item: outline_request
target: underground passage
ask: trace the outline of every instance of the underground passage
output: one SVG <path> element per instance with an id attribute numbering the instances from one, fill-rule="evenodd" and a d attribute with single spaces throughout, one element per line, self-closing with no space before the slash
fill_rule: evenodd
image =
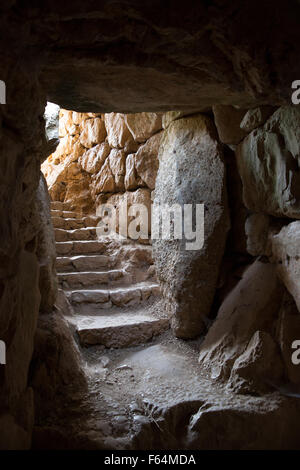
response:
<path id="1" fill-rule="evenodd" d="M 1 3 L 0 171 L 0 398 L 0 450 L 99 450 L 120 451 L 162 450 L 166 451 L 300 449 L 300 77 L 299 26 L 300 2 L 208 1 L 167 2 L 126 0 L 73 2 L 5 0 Z"/>

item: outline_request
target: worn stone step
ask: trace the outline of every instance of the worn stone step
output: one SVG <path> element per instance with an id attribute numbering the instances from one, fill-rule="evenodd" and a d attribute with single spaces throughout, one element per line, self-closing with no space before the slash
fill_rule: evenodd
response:
<path id="1" fill-rule="evenodd" d="M 77 325 L 77 332 L 81 344 L 85 346 L 98 344 L 103 345 L 108 348 L 123 348 L 133 346 L 147 342 L 154 336 L 161 334 L 169 328 L 169 319 L 165 318 L 156 318 L 153 316 L 145 314 L 133 315 L 126 315 L 97 316 L 86 318 Z"/>
<path id="2" fill-rule="evenodd" d="M 55 240 L 58 242 L 77 240 L 95 240 L 97 239 L 97 235 L 96 228 L 94 227 L 87 227 L 89 228 L 84 228 L 72 230 L 67 230 L 58 228 L 54 229 L 55 235 Z"/>
<path id="3" fill-rule="evenodd" d="M 87 217 L 77 218 L 70 218 L 56 217 L 52 217 L 52 221 L 54 228 L 59 228 L 67 230 L 73 230 L 82 228 L 95 227 L 97 226 L 99 219 L 98 217 L 90 216 L 85 216 Z"/>
<path id="4" fill-rule="evenodd" d="M 100 270 L 104 267 L 109 268 L 113 267 L 114 262 L 114 258 L 106 255 L 80 255 L 76 256 L 65 256 L 56 258 L 56 267 L 58 272 L 86 271 L 93 270 Z"/>
<path id="5" fill-rule="evenodd" d="M 69 211 L 70 207 L 68 203 L 66 203 L 59 201 L 51 201 L 50 208 L 51 206 L 51 210 Z"/>
<path id="6" fill-rule="evenodd" d="M 103 284 L 115 283 L 115 282 L 126 279 L 126 282 L 130 282 L 131 276 L 122 269 L 114 269 L 116 270 L 100 271 L 74 272 L 58 273 L 58 279 L 62 287 L 66 289 L 85 287 L 89 288 Z"/>
<path id="7" fill-rule="evenodd" d="M 55 210 L 51 210 L 51 215 L 52 217 L 56 217 L 71 218 L 80 219 L 83 217 L 82 214 L 79 213 L 74 211 L 69 211 Z"/>
<path id="8" fill-rule="evenodd" d="M 105 304 L 105 307 L 116 306 L 128 306 L 135 305 L 147 299 L 152 295 L 156 296 L 159 295 L 159 287 L 157 283 L 143 282 L 145 283 L 135 284 L 131 286 L 119 287 L 108 289 L 83 289 L 66 291 L 66 294 L 69 300 L 72 304 L 98 304 L 101 308 L 101 304 Z"/>
<path id="9" fill-rule="evenodd" d="M 97 240 L 90 240 L 82 241 L 77 241 L 56 242 L 56 251 L 57 255 L 74 255 L 87 254 L 85 255 L 92 254 L 102 254 L 106 249 L 107 244 Z"/>

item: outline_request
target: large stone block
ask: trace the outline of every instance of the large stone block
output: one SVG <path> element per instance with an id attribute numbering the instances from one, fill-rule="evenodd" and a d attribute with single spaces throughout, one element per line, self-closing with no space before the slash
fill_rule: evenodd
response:
<path id="1" fill-rule="evenodd" d="M 85 152 L 79 157 L 78 162 L 83 170 L 91 174 L 96 174 L 101 168 L 106 158 L 110 154 L 111 149 L 107 142 L 105 141 L 93 147 Z"/>
<path id="2" fill-rule="evenodd" d="M 300 221 L 295 221 L 282 228 L 279 233 L 271 237 L 273 260 L 276 264 L 277 273 L 289 292 L 293 296 L 299 311 L 300 311 Z"/>
<path id="3" fill-rule="evenodd" d="M 147 240 L 150 238 L 151 228 L 151 191 L 147 188 L 140 188 L 135 191 L 127 191 L 123 193 L 117 193 L 111 196 L 107 200 L 107 204 L 110 204 L 114 206 L 116 210 L 116 231 L 125 237 L 130 236 L 129 230 L 131 222 L 137 221 L 139 214 L 137 214 L 137 218 L 129 213 L 131 206 L 136 205 L 142 205 L 145 209 L 145 223 L 147 226 L 140 226 L 140 234 L 138 238 L 139 241 Z M 139 231 L 138 222 L 136 226 L 137 231 Z M 145 227 L 146 232 L 142 231 Z"/>
<path id="4" fill-rule="evenodd" d="M 115 190 L 115 180 L 109 164 L 109 160 L 108 157 L 105 161 L 98 174 L 94 175 L 92 185 L 92 193 L 94 197 L 98 194 L 101 193 L 105 193 L 114 192 Z"/>
<path id="5" fill-rule="evenodd" d="M 34 352 L 31 365 L 31 385 L 35 391 L 36 419 L 39 421 L 49 414 L 49 408 L 64 399 L 69 393 L 65 391 L 77 388 L 77 390 L 85 387 L 85 380 L 83 372 L 81 359 L 78 347 L 73 337 L 69 325 L 64 317 L 72 314 L 72 310 L 63 292 L 59 290 L 59 294 L 56 305 L 52 312 L 39 317 L 35 338 L 35 343 Z"/>
<path id="6" fill-rule="evenodd" d="M 56 252 L 54 232 L 51 221 L 50 206 L 50 200 L 46 182 L 44 176 L 41 174 L 39 186 L 37 193 L 37 204 L 41 227 L 38 235 L 37 254 L 40 264 L 40 268 L 39 287 L 41 296 L 40 311 L 45 312 L 51 311 L 55 302 L 57 294 L 57 280 L 55 264 L 56 260 Z"/>
<path id="7" fill-rule="evenodd" d="M 80 142 L 83 146 L 90 149 L 93 145 L 98 144 L 104 141 L 106 136 L 106 131 L 104 121 L 100 118 L 96 117 L 98 118 L 83 120 L 80 125 Z"/>
<path id="8" fill-rule="evenodd" d="M 240 124 L 245 114 L 245 110 L 233 107 L 234 106 L 214 105 L 213 110 L 215 122 L 221 142 L 228 144 L 237 144 L 247 135 L 246 131 L 240 128 Z"/>
<path id="9" fill-rule="evenodd" d="M 159 280 L 162 285 L 167 309 L 172 315 L 172 326 L 175 333 L 178 337 L 190 338 L 198 335 L 204 330 L 204 319 L 209 313 L 214 296 L 220 265 L 224 250 L 229 223 L 225 177 L 225 169 L 220 146 L 217 140 L 213 124 L 210 119 L 201 115 L 197 115 L 173 121 L 168 127 L 160 145 L 159 158 L 159 169 L 156 182 L 154 204 L 179 204 L 182 209 L 184 204 L 205 204 L 204 235 L 204 244 L 202 248 L 197 250 L 186 250 L 186 239 L 178 240 L 153 240 L 154 257 Z"/>
<path id="10" fill-rule="evenodd" d="M 125 115 L 125 121 L 128 127 L 136 142 L 144 142 L 157 132 L 162 129 L 162 117 L 161 113 L 148 113 L 145 112 L 141 113 L 129 114 Z"/>
<path id="11" fill-rule="evenodd" d="M 300 218 L 300 175 L 299 171 L 300 139 L 300 108 L 293 106 L 286 106 L 278 109 L 268 120 L 263 127 L 258 128 L 249 134 L 238 147 L 236 155 L 239 169 L 243 184 L 243 197 L 245 205 L 253 212 L 262 212 L 279 217 L 284 216 L 294 218 Z"/>
<path id="12" fill-rule="evenodd" d="M 149 138 L 145 144 L 141 146 L 135 154 L 134 158 L 135 162 L 135 167 L 137 174 L 146 185 L 151 189 L 155 189 L 155 183 L 158 169 L 159 165 L 158 156 L 159 148 L 163 133 L 161 132 L 156 134 Z"/>
<path id="13" fill-rule="evenodd" d="M 137 150 L 135 145 L 133 137 L 128 128 L 125 121 L 125 115 L 120 113 L 109 113 L 105 115 L 105 124 L 107 132 L 108 142 L 111 147 L 118 148 L 125 148 L 128 152 Z"/>
<path id="14" fill-rule="evenodd" d="M 241 129 L 245 130 L 244 131 L 249 133 L 256 128 L 263 125 L 268 118 L 272 115 L 276 108 L 275 108 L 271 106 L 262 106 L 252 109 L 248 110 L 246 114 L 244 116 L 241 123 L 240 124 Z"/>
<path id="15" fill-rule="evenodd" d="M 124 184 L 124 179 L 126 171 L 126 155 L 124 151 L 122 150 L 112 149 L 109 155 L 109 165 L 115 180 L 115 184 L 116 188 L 117 191 L 121 191 L 125 189 Z"/>
<path id="16" fill-rule="evenodd" d="M 225 299 L 220 308 L 215 321 L 209 330 L 200 348 L 199 361 L 202 367 L 208 370 L 213 379 L 228 379 L 235 362 L 245 351 L 251 339 L 253 343 L 244 358 L 244 362 L 250 367 L 251 351 L 257 351 L 257 343 L 261 337 L 252 336 L 258 331 L 270 333 L 278 314 L 284 289 L 277 277 L 275 265 L 268 263 L 264 263 L 256 260 L 245 272 L 241 280 Z M 243 357 L 236 364 L 236 369 L 242 368 Z M 265 342 L 270 343 L 267 338 Z M 260 363 L 263 358 L 259 358 Z"/>

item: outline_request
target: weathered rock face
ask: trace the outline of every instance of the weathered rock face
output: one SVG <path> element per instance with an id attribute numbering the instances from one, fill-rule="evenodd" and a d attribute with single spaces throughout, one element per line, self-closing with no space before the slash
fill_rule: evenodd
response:
<path id="1" fill-rule="evenodd" d="M 150 138 L 144 145 L 139 148 L 135 155 L 134 164 L 138 177 L 151 189 L 155 189 L 155 183 L 159 164 L 158 159 L 158 153 L 161 140 L 162 136 L 162 133 L 158 133 Z"/>
<path id="2" fill-rule="evenodd" d="M 82 169 L 87 172 L 91 174 L 97 174 L 101 168 L 106 158 L 110 154 L 111 149 L 108 143 L 105 141 L 96 145 L 82 154 L 79 158 L 78 161 Z"/>
<path id="3" fill-rule="evenodd" d="M 169 4 L 121 0 L 112 7 L 110 1 L 92 2 L 25 2 L 1 1 L 1 78 L 7 85 L 7 104 L 0 107 L 0 142 L 1 146 L 0 197 L 0 338 L 7 344 L 7 366 L 1 368 L 0 380 L 1 418 L 0 448 L 30 448 L 34 411 L 32 390 L 28 383 L 28 369 L 31 358 L 40 300 L 39 279 L 38 235 L 41 231 L 36 201 L 36 192 L 40 178 L 40 162 L 50 153 L 43 131 L 43 115 L 47 95 L 50 100 L 65 108 L 103 113 L 177 110 L 179 114 L 205 110 L 216 104 L 231 104 L 246 109 L 264 104 L 285 105 L 290 103 L 291 83 L 298 74 L 300 51 L 296 46 L 299 42 L 299 1 L 275 2 L 270 12 L 270 2 L 254 0 L 242 6 L 237 0 L 230 2 L 176 2 L 170 15 Z M 271 132 L 265 129 L 267 137 L 263 146 L 263 163 L 255 146 L 263 141 L 260 127 L 241 144 L 243 157 L 251 154 L 250 165 L 241 167 L 246 199 L 252 211 L 298 218 L 299 182 L 296 161 L 299 139 L 297 117 L 286 124 L 289 113 L 282 108 L 271 122 Z M 244 414 L 243 426 L 239 427 L 241 414 L 238 409 L 234 416 L 225 410 L 216 406 L 199 412 L 189 427 L 191 434 L 208 422 L 213 422 L 210 434 L 201 434 L 195 445 L 201 447 L 218 445 L 218 430 L 225 419 L 228 429 L 238 429 L 238 435 L 250 426 L 252 438 L 244 446 L 258 445 L 256 413 Z M 83 153 L 83 146 L 75 136 L 82 119 L 96 119 L 100 117 L 73 112 L 71 124 L 66 118 L 64 146 L 76 149 L 69 163 L 76 162 Z M 273 431 L 283 416 L 293 413 L 297 424 L 298 415 L 289 403 L 282 413 L 276 413 L 269 429 Z M 85 183 L 74 179 L 70 187 L 69 195 L 82 194 L 87 198 Z M 270 343 L 265 335 L 257 334 L 252 341 L 251 351 Z M 99 127 L 88 124 L 84 143 L 94 146 L 94 134 Z M 296 319 L 284 320 L 283 338 L 289 338 Z M 237 444 L 239 436 L 229 433 L 222 445 L 230 447 Z M 129 134 L 125 153 L 133 154 L 138 149 Z M 276 442 L 284 447 L 282 436 L 293 434 L 285 423 Z M 63 192 L 63 178 L 57 186 L 57 197 Z M 143 185 L 136 177 L 130 189 Z M 265 441 L 272 446 L 272 431 Z M 129 168 L 134 177 L 135 166 L 130 162 Z M 251 118 L 246 126 L 248 131 L 253 125 Z M 266 163 L 276 162 L 275 169 Z M 253 152 L 247 145 L 255 143 Z"/>
<path id="4" fill-rule="evenodd" d="M 239 126 L 245 114 L 245 110 L 236 108 L 232 106 L 227 106 L 217 105 L 213 107 L 214 119 L 218 132 L 219 137 L 221 142 L 225 144 L 238 144 L 248 133 Z"/>
<path id="5" fill-rule="evenodd" d="M 40 231 L 38 235 L 37 250 L 40 267 L 39 287 L 41 295 L 40 311 L 44 313 L 51 312 L 57 296 L 58 289 L 57 284 L 56 269 L 55 265 L 56 261 L 56 253 L 54 231 L 51 221 L 50 206 L 50 200 L 45 179 L 41 173 L 41 175 L 37 196 L 38 211 L 40 219 Z"/>
<path id="6" fill-rule="evenodd" d="M 67 389 L 78 390 L 85 387 L 85 381 L 81 366 L 81 362 L 79 352 L 69 327 L 63 316 L 66 313 L 62 307 L 62 302 L 58 302 L 58 307 L 54 308 L 51 313 L 44 314 L 39 317 L 35 338 L 35 348 L 31 365 L 31 385 L 35 391 L 36 409 L 37 413 L 36 420 L 42 426 L 41 420 L 43 416 L 47 416 L 47 409 L 55 404 L 59 403 L 59 400 L 63 400 Z"/>
<path id="7" fill-rule="evenodd" d="M 69 203 L 71 207 L 81 212 L 91 212 L 94 208 L 94 204 L 89 189 L 91 182 L 90 174 L 81 167 L 79 163 L 79 159 L 84 153 L 88 153 L 88 149 L 92 146 L 94 141 L 101 141 L 100 137 L 105 138 L 106 133 L 103 121 L 98 117 L 94 115 L 85 116 L 79 123 L 77 114 L 71 111 L 61 110 L 60 113 L 59 128 L 60 142 L 55 152 L 48 157 L 46 161 L 42 164 L 42 170 L 46 178 L 51 198 L 53 200 Z M 88 167 L 88 156 L 85 160 L 84 167 Z"/>
<path id="8" fill-rule="evenodd" d="M 300 222 L 296 221 L 282 228 L 280 232 L 272 237 L 272 249 L 273 259 L 275 262 L 278 275 L 292 296 L 293 296 L 299 310 L 300 312 L 300 287 L 299 283 L 300 275 Z"/>
<path id="9" fill-rule="evenodd" d="M 245 226 L 245 230 L 247 238 L 247 251 L 253 256 L 257 256 L 261 255 L 270 254 L 268 250 L 268 238 L 269 232 L 270 218 L 267 214 L 259 213 L 257 214 L 252 214 L 246 219 Z"/>
<path id="10" fill-rule="evenodd" d="M 31 9 L 28 3 L 21 8 L 21 13 L 27 14 L 32 25 L 32 31 L 37 31 L 31 41 L 38 48 L 47 47 L 48 51 L 43 69 L 43 81 L 48 91 L 49 99 L 65 108 L 83 111 L 116 112 L 134 112 L 177 110 L 201 111 L 214 104 L 225 104 L 238 105 L 247 108 L 264 103 L 281 104 L 282 100 L 290 101 L 290 85 L 298 74 L 299 52 L 293 45 L 298 43 L 299 35 L 297 20 L 300 5 L 295 1 L 285 4 L 277 1 L 270 12 L 269 2 L 252 1 L 242 7 L 237 0 L 210 5 L 202 1 L 196 4 L 191 0 L 184 4 L 177 2 L 173 5 L 171 15 L 169 5 L 160 3 L 146 4 L 132 0 L 122 0 L 115 5 L 112 13 L 110 1 L 106 0 L 101 4 L 76 2 L 71 5 L 63 5 L 56 0 L 49 5 L 36 5 Z M 124 8 L 128 14 L 124 22 Z"/>
<path id="11" fill-rule="evenodd" d="M 269 333 L 277 317 L 283 293 L 283 289 L 277 277 L 275 268 L 272 264 L 256 261 L 245 273 L 241 281 L 225 299 L 214 322 L 200 347 L 199 363 L 209 370 L 213 378 L 228 379 L 233 368 L 237 373 L 243 361 L 252 363 L 252 358 L 247 359 L 252 353 L 254 361 L 259 342 L 264 341 L 269 342 L 267 337 L 263 336 L 257 331 Z M 259 354 L 259 360 L 264 360 Z M 240 358 L 244 352 L 246 356 Z M 245 352 L 248 345 L 249 351 Z M 252 344 L 248 344 L 252 338 Z"/>
<path id="12" fill-rule="evenodd" d="M 298 170 L 299 161 L 300 123 L 300 109 L 294 106 L 280 107 L 262 127 L 256 129 L 249 134 L 238 147 L 237 156 L 238 165 L 243 183 L 243 197 L 246 206 L 253 212 L 262 212 L 279 217 L 284 216 L 295 218 L 300 218 L 300 178 Z"/>
<path id="13" fill-rule="evenodd" d="M 105 115 L 105 124 L 108 131 L 108 141 L 109 145 L 113 148 L 126 148 L 129 152 L 137 147 L 134 143 L 133 137 L 125 121 L 125 115 L 118 113 L 111 113 Z"/>
<path id="14" fill-rule="evenodd" d="M 117 219 L 116 220 L 116 231 L 124 237 L 132 238 L 130 235 L 130 231 L 131 223 L 133 223 L 135 228 L 140 235 L 137 234 L 134 239 L 138 240 L 141 242 L 146 242 L 149 240 L 151 232 L 151 191 L 147 188 L 140 188 L 135 191 L 127 191 L 124 193 L 118 193 L 109 197 L 106 201 L 107 204 L 110 204 L 115 207 Z M 130 208 L 134 205 L 141 205 L 148 211 L 145 214 L 145 227 L 141 226 L 140 228 L 137 227 L 138 221 L 134 216 L 129 214 Z"/>
<path id="15" fill-rule="evenodd" d="M 204 321 L 210 310 L 215 291 L 220 263 L 223 255 L 226 238 L 229 227 L 225 181 L 225 170 L 220 147 L 216 139 L 214 128 L 210 120 L 204 116 L 199 115 L 180 119 L 171 123 L 166 131 L 160 147 L 159 158 L 160 164 L 156 184 L 154 204 L 178 204 L 182 207 L 186 204 L 205 204 L 204 245 L 200 250 L 187 250 L 185 245 L 187 240 L 153 240 L 154 257 L 156 262 L 157 274 L 163 287 L 167 307 L 172 315 L 173 329 L 177 336 L 185 338 L 196 337 L 204 328 Z M 201 231 L 201 227 L 196 228 Z"/>
<path id="16" fill-rule="evenodd" d="M 268 332 L 258 330 L 253 335 L 244 351 L 235 361 L 232 368 L 228 386 L 240 393 L 260 392 L 261 393 L 268 392 L 271 383 L 273 386 L 279 383 L 283 376 L 283 366 L 278 346 L 272 337 Z"/>
<path id="17" fill-rule="evenodd" d="M 33 344 L 40 303 L 39 280 L 39 265 L 37 253 L 37 240 L 40 229 L 36 198 L 40 175 L 40 160 L 45 146 L 44 124 L 43 117 L 45 102 L 37 81 L 37 69 L 19 61 L 24 52 L 25 44 L 19 45 L 12 39 L 10 52 L 3 54 L 1 78 L 7 85 L 6 105 L 0 106 L 0 168 L 0 267 L 0 339 L 6 343 L 6 365 L 0 365 L 0 399 L 1 403 L 0 420 L 0 449 L 25 449 L 30 447 L 34 413 L 33 392 L 28 383 L 28 372 L 33 350 Z M 2 12 L 1 8 L 1 26 L 7 33 L 10 28 L 9 22 L 4 26 L 3 22 L 6 15 Z M 19 33 L 26 43 L 25 27 L 20 26 Z M 0 40 L 1 54 L 9 49 Z"/>
<path id="18" fill-rule="evenodd" d="M 299 364 L 292 362 L 292 355 L 295 350 L 293 347 L 294 342 L 299 340 L 300 336 L 300 314 L 293 298 L 288 294 L 286 294 L 283 299 L 279 314 L 278 324 L 277 325 L 277 339 L 279 344 L 284 365 L 286 383 L 287 382 L 294 384 L 300 384 L 300 371 Z"/>
<path id="19" fill-rule="evenodd" d="M 153 135 L 162 129 L 162 114 L 152 113 L 139 113 L 137 114 L 129 114 L 125 115 L 125 121 L 127 126 L 129 130 L 133 136 L 136 142 L 143 143 Z"/>
<path id="20" fill-rule="evenodd" d="M 66 202 L 70 207 L 78 212 L 94 212 L 102 202 L 113 203 L 117 207 L 126 197 L 128 201 L 128 208 L 133 204 L 145 203 L 150 215 L 151 198 L 150 193 L 154 188 L 158 167 L 158 154 L 161 137 L 162 118 L 161 113 L 145 113 L 133 114 L 126 116 L 119 113 L 111 113 L 103 116 L 91 113 L 76 113 L 71 111 L 61 110 L 59 124 L 61 141 L 54 154 L 50 155 L 42 166 L 49 188 L 52 200 Z M 147 230 L 147 236 L 152 232 Z M 129 129 L 129 125 L 132 130 L 133 135 Z"/>

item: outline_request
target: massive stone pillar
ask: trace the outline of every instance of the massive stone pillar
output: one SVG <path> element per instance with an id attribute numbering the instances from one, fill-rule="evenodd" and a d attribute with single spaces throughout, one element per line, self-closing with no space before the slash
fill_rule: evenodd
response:
<path id="1" fill-rule="evenodd" d="M 188 250 L 186 246 L 187 239 L 177 240 L 165 240 L 161 239 L 153 240 L 153 247 L 158 276 L 162 286 L 166 307 L 172 316 L 172 324 L 175 335 L 179 337 L 188 338 L 196 337 L 204 330 L 205 318 L 209 313 L 215 293 L 219 269 L 223 254 L 229 225 L 226 188 L 225 183 L 225 169 L 221 149 L 216 137 L 215 129 L 209 118 L 202 115 L 196 115 L 171 122 L 166 130 L 160 147 L 159 156 L 160 164 L 156 184 L 154 204 L 178 204 L 182 207 L 186 204 L 204 204 L 204 243 L 202 249 Z"/>

